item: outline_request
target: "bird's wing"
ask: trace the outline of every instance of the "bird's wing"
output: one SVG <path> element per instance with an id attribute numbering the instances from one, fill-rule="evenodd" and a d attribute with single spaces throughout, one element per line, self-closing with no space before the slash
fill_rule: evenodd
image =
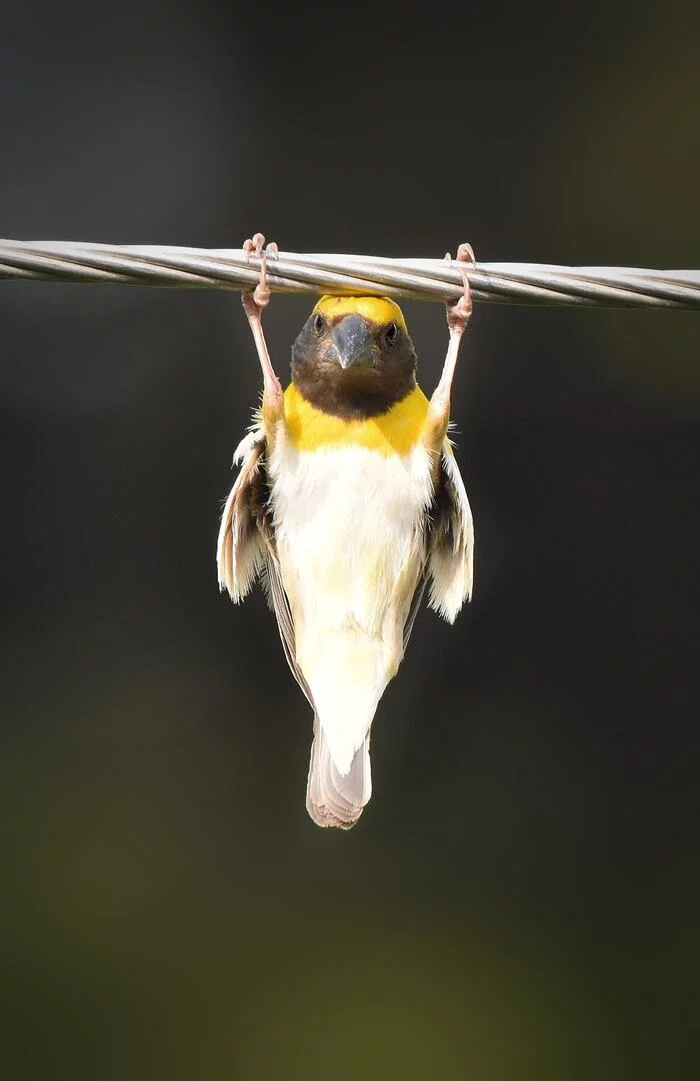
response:
<path id="1" fill-rule="evenodd" d="M 470 599 L 472 590 L 474 537 L 472 515 L 463 482 L 453 454 L 450 442 L 446 439 L 443 445 L 438 476 L 426 525 L 425 550 L 425 564 L 415 590 L 404 627 L 403 646 L 405 652 L 427 587 L 430 581 L 429 605 L 447 620 L 453 622 L 465 599 Z"/>
<path id="2" fill-rule="evenodd" d="M 278 563 L 272 515 L 270 508 L 265 436 L 262 426 L 257 425 L 243 440 L 234 454 L 234 464 L 241 464 L 241 470 L 227 501 L 222 516 L 217 549 L 217 562 L 220 588 L 227 590 L 235 602 L 243 601 L 258 576 L 262 580 L 270 606 L 275 614 L 286 659 L 292 672 L 313 708 L 313 701 L 306 681 L 296 661 L 295 635 L 293 617 L 282 582 Z"/>
<path id="3" fill-rule="evenodd" d="M 428 578 L 427 570 L 424 570 L 419 580 L 413 595 L 407 619 L 404 626 L 403 639 L 403 649 L 405 653 L 412 632 L 416 617 L 420 608 L 427 584 Z"/>
<path id="4" fill-rule="evenodd" d="M 426 571 L 431 580 L 430 586 L 429 605 L 450 623 L 454 621 L 465 600 L 471 600 L 473 577 L 474 532 L 472 514 L 463 482 L 449 440 L 445 439 L 442 450 L 439 473 L 431 508 Z"/>
<path id="5" fill-rule="evenodd" d="M 262 580 L 267 592 L 268 601 L 275 614 L 286 660 L 294 676 L 311 706 L 315 710 L 313 699 L 307 682 L 296 659 L 295 631 L 293 617 L 286 592 L 283 585 L 273 537 L 273 544 L 267 548 L 265 555 L 265 573 Z"/>
<path id="6" fill-rule="evenodd" d="M 266 534 L 270 529 L 266 507 L 267 495 L 265 460 L 265 437 L 262 428 L 255 426 L 241 442 L 234 455 L 234 465 L 241 464 L 241 470 L 226 502 L 222 515 L 217 547 L 217 560 L 219 587 L 227 590 L 236 604 L 246 596 L 265 564 Z"/>

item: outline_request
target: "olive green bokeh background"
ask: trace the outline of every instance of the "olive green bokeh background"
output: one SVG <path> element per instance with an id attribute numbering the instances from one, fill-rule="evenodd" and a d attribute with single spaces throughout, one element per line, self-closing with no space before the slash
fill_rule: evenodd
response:
<path id="1" fill-rule="evenodd" d="M 697 733 L 700 319 L 695 313 L 532 310 L 479 305 L 465 346 L 455 394 L 458 453 L 476 517 L 475 602 L 450 629 L 429 612 L 419 616 L 406 663 L 380 705 L 373 740 L 375 795 L 359 826 L 348 835 L 317 831 L 303 810 L 311 718 L 284 662 L 274 622 L 258 592 L 240 609 L 218 595 L 213 558 L 219 510 L 232 480 L 228 463 L 260 390 L 257 363 L 236 295 L 0 283 L 0 436 L 4 461 L 1 784 L 3 806 L 2 1055 L 16 1078 L 446 1078 L 507 1079 L 670 1077 L 689 1072 L 698 1004 Z M 232 246 L 260 227 L 287 249 L 434 256 L 469 239 L 480 258 L 648 266 L 700 266 L 697 17 L 680 4 L 422 8 L 219 10 L 209 5 L 10 5 L 2 20 L 0 236 Z M 444 316 L 437 306 L 407 305 L 425 389 L 435 384 L 445 344 Z M 279 297 L 266 318 L 273 356 L 282 373 L 309 301 Z"/>

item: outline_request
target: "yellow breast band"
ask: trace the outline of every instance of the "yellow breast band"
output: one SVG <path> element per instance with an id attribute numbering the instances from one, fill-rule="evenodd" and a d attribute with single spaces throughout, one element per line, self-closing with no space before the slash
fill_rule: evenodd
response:
<path id="1" fill-rule="evenodd" d="M 353 445 L 365 447 L 386 455 L 409 453 L 420 439 L 428 410 L 428 401 L 420 388 L 416 387 L 404 398 L 385 413 L 365 420 L 348 420 L 322 412 L 304 399 L 293 382 L 285 391 L 285 422 L 292 444 L 299 450 L 313 451 L 326 447 Z"/>

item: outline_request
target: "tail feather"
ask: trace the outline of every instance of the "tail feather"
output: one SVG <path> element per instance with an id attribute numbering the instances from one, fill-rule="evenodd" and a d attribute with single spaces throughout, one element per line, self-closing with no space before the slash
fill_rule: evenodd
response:
<path id="1" fill-rule="evenodd" d="M 306 804 L 309 815 L 319 826 L 349 829 L 356 823 L 371 796 L 371 770 L 369 752 L 370 732 L 356 752 L 347 773 L 342 775 L 333 762 L 326 737 L 319 720 L 314 717 L 314 740 L 312 746 L 307 788 Z"/>

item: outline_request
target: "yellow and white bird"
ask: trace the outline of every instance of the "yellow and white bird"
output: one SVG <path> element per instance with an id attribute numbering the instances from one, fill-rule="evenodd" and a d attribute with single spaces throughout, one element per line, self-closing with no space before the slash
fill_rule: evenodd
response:
<path id="1" fill-rule="evenodd" d="M 451 623 L 472 591 L 474 533 L 469 503 L 447 434 L 452 381 L 461 337 L 472 312 L 467 274 L 463 272 L 464 294 L 447 308 L 449 343 L 441 379 L 429 401 L 416 383 L 416 355 L 400 308 L 388 298 L 324 296 L 315 306 L 292 348 L 291 383 L 284 393 L 272 366 L 262 329 L 262 311 L 269 301 L 264 236 L 258 234 L 243 246 L 260 257 L 260 282 L 243 300 L 263 371 L 263 400 L 253 428 L 237 448 L 233 462 L 242 468 L 223 510 L 217 553 L 219 584 L 239 603 L 260 575 L 275 612 L 287 662 L 314 710 L 314 733 L 307 787 L 307 810 L 317 825 L 347 828 L 354 825 L 371 796 L 370 731 L 379 700 L 400 664 L 427 584 L 430 605 Z M 475 258 L 469 245 L 459 247 L 459 266 Z M 276 254 L 276 246 L 268 244 L 267 255 Z"/>

